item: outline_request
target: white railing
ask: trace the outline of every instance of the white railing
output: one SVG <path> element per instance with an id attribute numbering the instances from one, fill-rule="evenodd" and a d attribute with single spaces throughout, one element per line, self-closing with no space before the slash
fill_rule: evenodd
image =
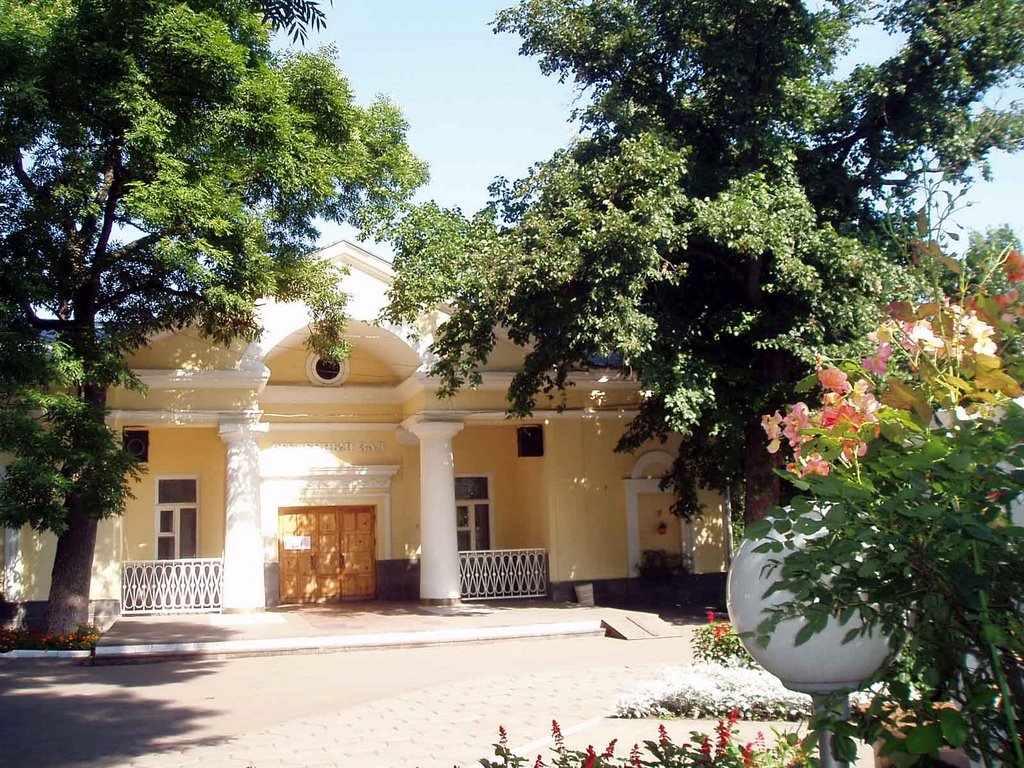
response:
<path id="1" fill-rule="evenodd" d="M 221 608 L 223 571 L 223 560 L 218 558 L 137 561 L 125 561 L 123 565 L 121 599 L 121 614 L 134 614 L 219 612 Z"/>
<path id="2" fill-rule="evenodd" d="M 462 598 L 471 599 L 492 599 L 546 596 L 548 580 L 548 562 L 546 549 L 507 549 L 494 550 L 461 551 L 459 556 Z"/>

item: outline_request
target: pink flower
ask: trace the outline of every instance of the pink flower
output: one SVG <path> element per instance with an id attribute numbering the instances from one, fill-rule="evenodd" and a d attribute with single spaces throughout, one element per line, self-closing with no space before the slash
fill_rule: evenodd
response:
<path id="1" fill-rule="evenodd" d="M 818 369 L 818 375 L 819 381 L 823 387 L 839 394 L 844 394 L 850 390 L 850 386 L 847 375 L 842 371 L 833 367 Z"/>
<path id="2" fill-rule="evenodd" d="M 804 477 L 812 475 L 828 476 L 830 469 L 830 465 L 817 453 L 813 453 L 805 459 L 798 472 L 799 476 Z"/>
<path id="3" fill-rule="evenodd" d="M 874 356 L 866 358 L 862 361 L 862 366 L 868 371 L 880 375 L 884 375 L 887 371 L 887 364 L 892 352 L 891 346 L 888 342 L 884 341 L 879 344 Z"/>
<path id="4" fill-rule="evenodd" d="M 802 402 L 798 402 L 791 407 L 789 412 L 783 421 L 786 426 L 783 432 L 792 447 L 795 451 L 804 440 L 802 430 L 808 427 L 810 423 L 810 415 L 809 410 L 806 404 Z"/>
<path id="5" fill-rule="evenodd" d="M 766 414 L 762 416 L 761 424 L 770 441 L 767 449 L 769 453 L 774 454 L 779 450 L 781 439 L 783 435 L 782 428 L 783 418 L 778 410 L 775 413 L 770 415 Z"/>

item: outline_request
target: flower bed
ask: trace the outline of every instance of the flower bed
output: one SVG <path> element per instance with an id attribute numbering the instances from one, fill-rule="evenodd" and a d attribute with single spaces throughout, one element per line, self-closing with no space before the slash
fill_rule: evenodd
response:
<path id="1" fill-rule="evenodd" d="M 16 650 L 92 650 L 100 639 L 101 633 L 95 626 L 81 625 L 75 632 L 59 635 L 52 635 L 24 628 L 8 629 L 0 629 L 0 653 L 5 653 Z"/>
<path id="2" fill-rule="evenodd" d="M 808 718 L 813 713 L 810 696 L 787 690 L 777 678 L 764 670 L 704 663 L 686 667 L 668 668 L 658 680 L 641 684 L 631 692 L 620 697 L 616 705 L 616 717 L 639 718 L 671 715 L 696 719 L 726 717 L 735 710 L 745 720 L 782 720 L 793 721 Z"/>
<path id="3" fill-rule="evenodd" d="M 804 768 L 815 763 L 802 749 L 794 734 L 781 737 L 774 746 L 768 746 L 761 735 L 752 742 L 742 743 L 734 726 L 740 716 L 734 711 L 717 723 L 714 737 L 697 732 L 691 733 L 691 742 L 677 745 L 670 739 L 663 724 L 659 726 L 657 741 L 646 740 L 643 750 L 635 743 L 626 755 L 615 755 L 617 740 L 613 740 L 600 754 L 592 745 L 585 750 L 571 750 L 567 748 L 558 722 L 552 721 L 552 754 L 548 763 L 539 754 L 534 761 L 510 751 L 506 730 L 499 727 L 499 741 L 494 744 L 494 755 L 498 760 L 481 759 L 479 763 L 485 768 L 570 768 L 696 768 L 700 766 L 718 766 L 722 768 Z"/>

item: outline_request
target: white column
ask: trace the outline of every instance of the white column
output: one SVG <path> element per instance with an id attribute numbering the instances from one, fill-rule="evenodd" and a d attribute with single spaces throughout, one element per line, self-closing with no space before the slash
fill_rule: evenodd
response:
<path id="1" fill-rule="evenodd" d="M 458 422 L 421 422 L 409 423 L 406 427 L 420 439 L 420 540 L 421 544 L 420 577 L 420 599 L 426 602 L 437 604 L 452 604 L 460 599 L 461 594 L 456 523 L 452 439 L 464 426 Z"/>
<path id="2" fill-rule="evenodd" d="M 3 597 L 5 601 L 14 603 L 21 602 L 23 594 L 23 576 L 24 566 L 21 548 L 21 528 L 16 529 L 4 528 Z"/>
<path id="3" fill-rule="evenodd" d="M 23 591 L 23 560 L 21 548 L 21 535 L 22 529 L 3 528 L 3 600 L 15 603 L 22 601 Z M 0 480 L 6 476 L 6 466 L 0 464 Z"/>
<path id="4" fill-rule="evenodd" d="M 266 603 L 264 580 L 264 560 L 259 498 L 260 492 L 259 455 L 258 436 L 267 431 L 269 425 L 256 423 L 222 423 L 219 434 L 227 446 L 225 520 L 224 571 L 222 605 L 224 610 L 238 612 L 264 610 Z"/>

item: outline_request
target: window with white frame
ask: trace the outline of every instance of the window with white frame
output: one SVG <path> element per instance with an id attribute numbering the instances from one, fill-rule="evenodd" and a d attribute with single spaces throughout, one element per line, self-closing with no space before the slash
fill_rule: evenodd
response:
<path id="1" fill-rule="evenodd" d="M 467 476 L 455 478 L 456 520 L 459 551 L 482 550 L 491 549 L 490 515 L 491 509 L 490 486 L 488 476 Z"/>
<path id="2" fill-rule="evenodd" d="M 198 556 L 198 482 L 196 478 L 162 478 L 157 480 L 157 504 L 156 515 L 157 529 L 156 554 L 158 559 L 170 559 L 193 558 Z"/>

